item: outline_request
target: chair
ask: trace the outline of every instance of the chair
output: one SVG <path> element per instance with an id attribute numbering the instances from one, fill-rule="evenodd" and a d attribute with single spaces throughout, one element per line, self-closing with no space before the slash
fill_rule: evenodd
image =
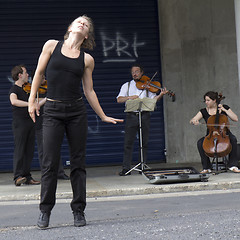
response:
<path id="1" fill-rule="evenodd" d="M 214 170 L 215 168 L 216 174 L 220 172 L 226 172 L 227 172 L 228 166 L 227 168 L 228 162 L 228 154 L 227 156 L 221 157 L 220 158 L 222 159 L 219 159 L 219 157 L 213 157 L 211 162 L 213 167 Z M 219 170 L 220 168 L 220 171 Z"/>

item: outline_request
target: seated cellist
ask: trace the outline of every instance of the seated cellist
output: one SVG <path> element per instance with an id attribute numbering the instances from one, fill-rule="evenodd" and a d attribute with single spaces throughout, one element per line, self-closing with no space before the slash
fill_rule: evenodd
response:
<path id="1" fill-rule="evenodd" d="M 225 115 L 233 121 L 236 122 L 238 121 L 238 118 L 236 114 L 232 111 L 228 105 L 223 104 L 218 104 L 219 95 L 217 92 L 209 91 L 204 95 L 204 99 L 206 106 L 206 108 L 201 109 L 190 121 L 190 123 L 196 125 L 197 125 L 201 123 L 199 121 L 203 118 L 207 124 L 207 122 L 209 117 L 217 114 L 217 107 L 220 114 L 224 114 Z M 227 131 L 232 147 L 232 149 L 229 155 L 229 157 L 228 166 L 229 170 L 234 172 L 239 173 L 240 171 L 238 167 L 237 148 L 237 140 L 235 136 L 231 133 L 229 129 Z M 211 173 L 212 166 L 209 158 L 205 153 L 203 147 L 203 142 L 205 137 L 202 137 L 202 138 L 198 140 L 197 145 L 200 156 L 203 169 L 200 173 Z M 208 131 L 207 130 L 207 134 L 206 137 L 208 135 Z"/>

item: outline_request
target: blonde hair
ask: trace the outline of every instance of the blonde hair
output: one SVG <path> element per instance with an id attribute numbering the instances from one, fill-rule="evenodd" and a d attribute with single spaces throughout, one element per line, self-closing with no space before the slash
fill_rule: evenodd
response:
<path id="1" fill-rule="evenodd" d="M 91 50 L 93 50 L 93 49 L 96 45 L 95 43 L 94 28 L 93 22 L 91 18 L 85 15 L 80 16 L 78 18 L 80 18 L 81 17 L 87 20 L 89 24 L 89 30 L 88 37 L 86 40 L 85 38 L 82 44 L 81 47 Z M 67 40 L 69 37 L 70 31 L 69 33 L 69 28 L 70 28 L 72 24 L 77 18 L 76 18 L 69 26 L 67 31 L 64 36 L 64 40 Z"/>

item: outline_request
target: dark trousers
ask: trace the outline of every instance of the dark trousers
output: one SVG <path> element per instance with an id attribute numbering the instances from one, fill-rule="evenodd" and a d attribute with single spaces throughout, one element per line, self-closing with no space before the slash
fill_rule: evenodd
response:
<path id="1" fill-rule="evenodd" d="M 230 132 L 229 135 L 230 142 L 232 146 L 232 149 L 229 155 L 228 168 L 229 166 L 229 168 L 234 166 L 238 167 L 237 149 L 237 140 L 235 136 Z M 205 137 L 199 139 L 197 143 L 198 150 L 200 155 L 203 168 L 204 169 L 212 169 L 212 165 L 209 158 L 205 153 L 203 149 L 203 142 Z"/>
<path id="2" fill-rule="evenodd" d="M 39 161 L 40 169 L 42 169 L 43 153 L 43 133 L 42 126 L 41 128 L 35 129 L 35 133 L 37 142 L 38 155 Z M 64 176 L 65 172 L 64 171 L 63 164 L 61 158 L 59 159 L 60 163 L 59 161 L 58 177 Z M 40 117 L 42 117 L 41 115 Z"/>
<path id="3" fill-rule="evenodd" d="M 133 148 L 136 135 L 139 131 L 139 114 L 137 113 L 132 112 L 126 114 L 125 132 L 124 147 L 123 168 L 123 169 L 128 170 L 131 168 L 132 156 Z M 150 123 L 150 112 L 141 112 L 142 134 L 143 154 L 143 160 L 145 164 L 147 160 L 147 152 L 149 135 Z"/>
<path id="4" fill-rule="evenodd" d="M 26 177 L 28 181 L 29 180 L 31 179 L 31 172 L 30 174 L 31 165 L 34 153 L 35 141 L 35 130 L 33 121 L 29 118 L 15 118 L 12 123 L 12 127 L 14 138 L 14 155 L 13 164 L 14 180 L 15 180 L 20 177 Z"/>
<path id="5" fill-rule="evenodd" d="M 86 206 L 86 175 L 85 164 L 87 129 L 87 117 L 85 105 L 82 100 L 70 103 L 64 103 L 47 101 L 44 107 L 43 124 L 43 157 L 42 168 L 41 191 L 41 195 L 40 210 L 43 211 L 50 212 L 55 205 L 56 195 L 57 179 L 59 164 L 61 146 L 65 132 L 69 144 L 70 158 L 70 178 L 73 194 L 73 198 L 71 203 L 71 207 L 73 212 L 79 211 L 83 212 Z"/>

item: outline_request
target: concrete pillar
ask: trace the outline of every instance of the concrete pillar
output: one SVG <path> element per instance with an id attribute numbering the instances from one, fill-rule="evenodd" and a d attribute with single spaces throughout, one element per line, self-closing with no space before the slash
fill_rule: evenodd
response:
<path id="1" fill-rule="evenodd" d="M 238 65 L 238 73 L 239 87 L 240 85 L 240 0 L 236 0 L 234 1 L 235 7 L 235 14 L 236 30 L 236 35 L 237 49 Z"/>
<path id="2" fill-rule="evenodd" d="M 240 99 L 239 88 L 238 65 L 240 62 L 240 52 L 237 57 L 236 38 L 235 13 L 240 18 L 240 0 L 235 1 L 236 7 L 235 11 L 234 0 L 158 0 L 159 8 L 160 38 L 163 85 L 176 93 L 176 101 L 173 103 L 164 97 L 164 111 L 167 155 L 167 163 L 178 163 L 199 162 L 200 159 L 197 148 L 197 140 L 206 134 L 206 126 L 193 126 L 189 124 L 189 121 L 200 109 L 205 107 L 203 100 L 203 95 L 209 90 L 221 92 L 226 98 L 222 103 L 229 105 L 234 112 L 240 117 L 240 109 L 239 105 Z M 231 128 L 231 131 L 237 138 L 240 142 L 240 135 L 239 128 Z M 240 35 L 240 20 L 237 20 L 238 27 L 237 28 Z M 240 41 L 240 36 L 237 40 Z M 240 50 L 240 43 L 238 45 Z"/>

